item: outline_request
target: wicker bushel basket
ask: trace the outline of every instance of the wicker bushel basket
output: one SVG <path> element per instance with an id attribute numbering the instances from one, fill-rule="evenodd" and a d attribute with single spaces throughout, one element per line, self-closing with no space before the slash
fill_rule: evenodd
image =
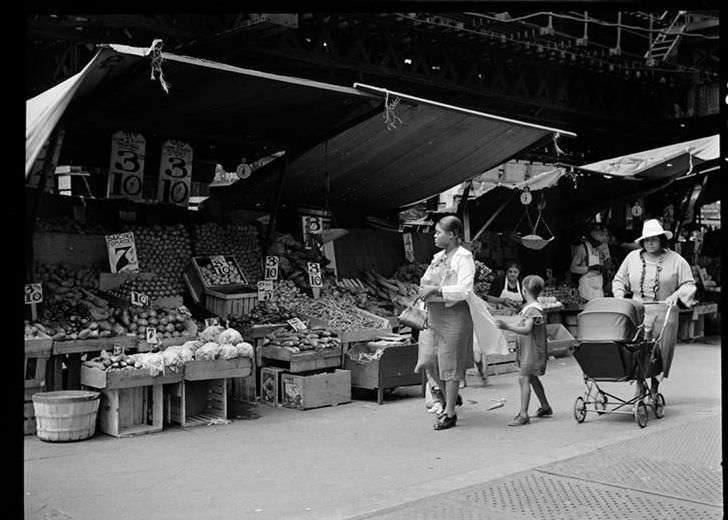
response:
<path id="1" fill-rule="evenodd" d="M 52 442 L 59 442 L 83 440 L 92 437 L 95 433 L 100 394 L 97 392 L 81 390 L 58 391 L 37 393 L 32 396 L 36 420 L 36 435 L 42 440 Z"/>

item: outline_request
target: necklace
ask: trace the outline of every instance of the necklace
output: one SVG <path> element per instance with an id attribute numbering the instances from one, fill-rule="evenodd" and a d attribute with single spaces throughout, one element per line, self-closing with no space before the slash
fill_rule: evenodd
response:
<path id="1" fill-rule="evenodd" d="M 665 256 L 663 252 L 658 258 L 654 282 L 653 288 L 654 292 L 654 299 L 657 300 L 660 283 L 660 275 L 662 268 L 662 263 Z M 642 269 L 640 283 L 640 293 L 642 300 L 645 300 L 644 285 L 646 274 L 646 263 L 644 251 L 640 251 L 640 257 L 642 264 Z"/>

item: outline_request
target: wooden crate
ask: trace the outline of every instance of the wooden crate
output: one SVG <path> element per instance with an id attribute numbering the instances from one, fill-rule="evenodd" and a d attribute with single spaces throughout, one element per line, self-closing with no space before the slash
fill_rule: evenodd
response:
<path id="1" fill-rule="evenodd" d="M 250 288 L 249 284 L 244 283 L 224 284 L 208 284 L 202 275 L 201 267 L 201 263 L 209 263 L 210 256 L 193 256 L 189 265 L 185 272 L 196 289 L 201 287 L 205 293 L 210 289 L 216 290 L 225 289 L 230 289 L 234 291 L 241 292 Z M 218 255 L 224 257 L 227 262 L 232 262 L 245 280 L 248 280 L 235 255 Z"/>
<path id="2" fill-rule="evenodd" d="M 184 380 L 189 381 L 195 381 L 215 379 L 236 378 L 246 377 L 250 375 L 253 362 L 250 358 L 234 358 L 229 360 L 220 359 L 212 360 L 202 360 L 186 361 L 184 368 Z"/>
<path id="3" fill-rule="evenodd" d="M 262 403 L 272 406 L 280 406 L 281 404 L 282 387 L 281 382 L 281 374 L 288 373 L 285 369 L 277 367 L 262 367 L 261 370 L 260 399 Z"/>
<path id="4" fill-rule="evenodd" d="M 349 343 L 376 340 L 380 335 L 392 333 L 393 329 L 390 321 L 386 318 L 381 317 L 362 309 L 355 309 L 357 313 L 378 323 L 379 327 L 375 328 L 355 329 L 347 330 L 332 328 L 329 321 L 311 316 L 302 314 L 301 318 L 309 322 L 310 327 L 324 327 L 336 333 L 338 338 L 344 343 Z"/>
<path id="5" fill-rule="evenodd" d="M 161 431 L 163 427 L 163 384 L 158 384 L 101 390 L 101 394 L 97 424 L 99 431 L 118 438 L 134 436 Z"/>
<path id="6" fill-rule="evenodd" d="M 227 399 L 227 382 L 225 378 L 194 381 L 183 381 L 175 385 L 170 385 L 166 390 L 165 400 L 168 404 L 168 411 L 166 415 L 167 422 L 177 424 L 183 428 L 204 425 L 227 419 L 228 412 Z"/>
<path id="7" fill-rule="evenodd" d="M 718 303 L 707 303 L 705 304 L 699 304 L 690 309 L 686 309 L 680 310 L 678 325 L 678 341 L 693 341 L 705 337 L 705 320 L 706 316 L 716 316 L 718 311 Z"/>
<path id="8" fill-rule="evenodd" d="M 248 316 L 258 303 L 258 292 L 250 292 L 248 287 L 246 292 L 241 292 L 240 289 L 226 289 L 206 289 L 205 294 L 205 307 L 211 312 L 223 319 L 226 319 L 230 316 Z"/>
<path id="9" fill-rule="evenodd" d="M 53 355 L 77 354 L 93 352 L 99 352 L 102 350 L 113 351 L 114 346 L 120 346 L 126 348 L 134 348 L 138 346 L 138 340 L 135 335 L 125 335 L 106 338 L 100 338 L 80 340 L 75 340 L 55 341 L 53 344 Z"/>
<path id="10" fill-rule="evenodd" d="M 425 388 L 423 375 L 414 372 L 418 355 L 418 343 L 406 345 L 392 345 L 384 347 L 381 358 L 369 360 L 357 360 L 345 355 L 344 368 L 351 372 L 351 386 L 353 387 L 377 390 L 377 403 L 382 405 L 384 389 L 402 386 L 421 385 L 423 396 Z M 377 350 L 376 341 L 356 348 L 366 348 L 371 354 Z"/>
<path id="11" fill-rule="evenodd" d="M 259 348 L 262 365 L 277 363 L 270 363 L 271 360 L 279 361 L 283 368 L 292 373 L 297 373 L 321 369 L 341 367 L 342 346 L 338 344 L 336 347 L 322 350 L 313 350 L 294 353 L 284 347 L 265 345 Z"/>
<path id="12" fill-rule="evenodd" d="M 281 375 L 281 380 L 283 392 L 282 399 L 282 406 L 302 410 L 351 402 L 351 375 L 349 370 L 337 369 L 333 372 L 326 372 L 317 374 L 303 375 L 286 373 Z"/>
<path id="13" fill-rule="evenodd" d="M 174 373 L 171 369 L 167 369 L 164 374 L 151 375 L 151 370 L 146 368 L 134 369 L 123 369 L 107 371 L 92 367 L 81 365 L 81 384 L 95 389 L 105 389 L 109 390 L 114 389 L 139 387 L 144 386 L 175 383 L 183 380 L 183 370 L 179 370 Z"/>

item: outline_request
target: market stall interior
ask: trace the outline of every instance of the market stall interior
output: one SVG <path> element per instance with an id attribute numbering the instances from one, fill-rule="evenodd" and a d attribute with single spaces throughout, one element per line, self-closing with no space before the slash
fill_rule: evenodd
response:
<path id="1" fill-rule="evenodd" d="M 345 87 L 264 73 L 162 52 L 159 41 L 147 49 L 105 44 L 82 72 L 27 102 L 26 173 L 28 212 L 26 354 L 29 366 L 49 368 L 26 371 L 26 431 L 34 429 L 33 396 L 41 390 L 95 389 L 100 392 L 99 429 L 118 437 L 158 431 L 170 423 L 184 427 L 226 421 L 231 397 L 302 409 L 348 401 L 352 385 L 377 390 L 380 403 L 383 389 L 416 383 L 405 365 L 417 343 L 394 317 L 415 297 L 420 265 L 432 252 L 431 236 L 411 233 L 408 240 L 386 222 L 400 207 L 432 196 L 510 158 L 537 143 L 574 133 L 468 110 L 372 86 Z M 369 379 L 358 377 L 363 362 L 379 360 L 379 371 Z M 192 194 L 206 197 L 197 211 L 189 211 Z M 388 347 L 410 347 L 398 356 L 382 355 Z"/>

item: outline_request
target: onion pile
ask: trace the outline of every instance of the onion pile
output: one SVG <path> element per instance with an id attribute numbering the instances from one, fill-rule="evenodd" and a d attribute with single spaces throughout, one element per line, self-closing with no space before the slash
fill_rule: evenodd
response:
<path id="1" fill-rule="evenodd" d="M 193 227 L 194 252 L 196 256 L 234 255 L 250 284 L 254 284 L 262 278 L 262 253 L 256 228 L 252 226 L 231 225 L 223 226 L 213 223 L 207 223 Z"/>

